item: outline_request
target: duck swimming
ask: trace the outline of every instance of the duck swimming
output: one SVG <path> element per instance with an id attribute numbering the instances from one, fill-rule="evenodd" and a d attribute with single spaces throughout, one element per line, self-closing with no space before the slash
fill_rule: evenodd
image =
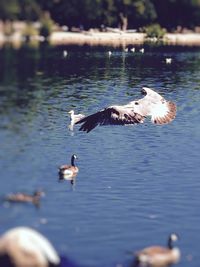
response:
<path id="1" fill-rule="evenodd" d="M 60 266 L 60 257 L 47 238 L 42 235 L 38 232 L 28 227 L 18 227 L 11 229 L 3 234 L 0 238 L 0 266 L 9 267 L 20 267 L 24 266 L 35 267 L 41 267 Z"/>
<path id="2" fill-rule="evenodd" d="M 14 203 L 20 202 L 23 203 L 32 203 L 36 205 L 38 205 L 40 201 L 41 196 L 45 195 L 44 194 L 44 192 L 40 191 L 36 191 L 32 194 L 34 195 L 31 195 L 23 193 L 17 193 L 13 194 L 15 193 L 10 194 L 5 197 L 5 201 L 11 202 Z"/>

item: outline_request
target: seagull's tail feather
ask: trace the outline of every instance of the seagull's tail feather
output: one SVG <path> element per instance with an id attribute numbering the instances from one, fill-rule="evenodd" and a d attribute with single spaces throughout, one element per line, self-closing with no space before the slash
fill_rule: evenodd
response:
<path id="1" fill-rule="evenodd" d="M 170 101 L 167 101 L 166 104 L 167 110 L 165 114 L 163 115 L 165 116 L 152 116 L 152 122 L 156 124 L 167 124 L 171 122 L 171 121 L 175 119 L 176 115 L 177 107 L 176 109 L 176 104 Z"/>

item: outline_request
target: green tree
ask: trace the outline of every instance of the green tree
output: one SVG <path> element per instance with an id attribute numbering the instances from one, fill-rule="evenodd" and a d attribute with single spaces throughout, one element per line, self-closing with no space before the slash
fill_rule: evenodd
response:
<path id="1" fill-rule="evenodd" d="M 200 0 L 167 0 L 163 1 L 157 0 L 152 0 L 155 6 L 158 16 L 158 21 L 162 26 L 167 28 L 168 29 L 172 29 L 177 27 L 178 26 L 188 27 L 192 27 L 195 25 L 199 25 L 200 23 Z"/>
<path id="2" fill-rule="evenodd" d="M 20 8 L 18 1 L 19 0 L 1 0 L 0 3 L 0 19 L 5 20 L 9 19 L 12 20 L 17 19 L 21 11 Z"/>
<path id="3" fill-rule="evenodd" d="M 41 15 L 42 14 L 41 9 L 37 2 L 33 0 L 18 0 L 18 4 L 20 7 L 20 13 L 18 17 L 21 20 L 25 20 L 34 21 L 39 19 Z"/>
<path id="4" fill-rule="evenodd" d="M 41 14 L 41 9 L 37 2 L 33 0 L 1 0 L 0 3 L 0 19 L 5 20 L 29 20 L 31 21 L 39 19 L 39 18 Z"/>
<path id="5" fill-rule="evenodd" d="M 120 24 L 124 29 L 128 26 L 130 29 L 157 23 L 169 30 L 174 29 L 178 26 L 188 27 L 192 28 L 196 25 L 200 25 L 200 0 L 47 0 L 0 0 L 0 19 L 7 20 L 23 20 L 34 21 L 42 18 L 42 12 L 49 11 L 52 19 L 62 25 L 66 25 L 70 27 L 83 25 L 86 29 L 92 27 L 99 27 L 102 23 L 106 26 L 118 27 Z"/>
<path id="6" fill-rule="evenodd" d="M 87 28 L 100 24 L 102 19 L 102 15 L 101 0 L 70 0 L 66 1 L 64 0 L 50 1 L 38 0 L 38 2 L 42 5 L 42 9 L 49 10 L 53 19 L 57 22 L 62 25 L 68 25 L 69 27 L 74 26 L 78 26 L 82 25 L 86 27 Z"/>

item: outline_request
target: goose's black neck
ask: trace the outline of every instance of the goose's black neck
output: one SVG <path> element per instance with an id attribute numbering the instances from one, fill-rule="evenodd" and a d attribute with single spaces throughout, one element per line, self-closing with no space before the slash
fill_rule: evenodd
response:
<path id="1" fill-rule="evenodd" d="M 168 244 L 167 244 L 169 249 L 173 249 L 172 240 L 171 235 L 168 240 Z"/>
<path id="2" fill-rule="evenodd" d="M 73 155 L 71 158 L 71 165 L 74 166 L 75 166 L 75 157 Z"/>

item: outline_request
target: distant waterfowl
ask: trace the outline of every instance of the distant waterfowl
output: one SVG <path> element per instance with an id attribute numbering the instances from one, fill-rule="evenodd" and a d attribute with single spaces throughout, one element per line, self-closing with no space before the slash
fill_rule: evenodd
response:
<path id="1" fill-rule="evenodd" d="M 65 49 L 63 52 L 63 56 L 66 57 L 67 57 L 68 53 Z"/>
<path id="2" fill-rule="evenodd" d="M 61 180 L 65 179 L 66 180 L 70 180 L 74 178 L 77 174 L 79 170 L 77 166 L 75 166 L 75 159 L 77 159 L 77 157 L 74 153 L 71 158 L 71 165 L 61 165 L 59 168 L 59 176 Z"/>
<path id="3" fill-rule="evenodd" d="M 124 47 L 124 52 L 128 52 L 128 47 L 126 47 L 125 49 Z"/>
<path id="4" fill-rule="evenodd" d="M 172 264 L 177 263 L 180 259 L 180 251 L 177 247 L 173 247 L 173 242 L 178 240 L 178 236 L 174 233 L 170 235 L 168 240 L 167 247 L 157 246 L 153 246 L 145 248 L 142 250 L 135 253 L 135 257 L 136 257 L 135 261 L 134 266 L 138 266 L 147 267 L 145 266 L 151 267 L 155 267 L 168 266 Z"/>
<path id="5" fill-rule="evenodd" d="M 134 53 L 135 51 L 135 47 L 134 47 L 129 50 Z"/>
<path id="6" fill-rule="evenodd" d="M 138 50 L 142 53 L 144 53 L 144 48 L 140 48 L 142 49 Z"/>
<path id="7" fill-rule="evenodd" d="M 165 60 L 166 64 L 171 64 L 172 62 L 172 58 L 166 58 Z"/>
<path id="8" fill-rule="evenodd" d="M 113 54 L 112 53 L 111 51 L 108 51 L 108 55 L 109 57 Z"/>
<path id="9" fill-rule="evenodd" d="M 10 194 L 5 197 L 5 201 L 11 202 L 14 203 L 18 203 L 16 202 L 23 203 L 32 203 L 36 205 L 38 205 L 40 201 L 41 196 L 45 195 L 44 194 L 44 192 L 40 191 L 35 191 L 33 195 L 31 195 L 23 193 L 17 193 L 13 194 L 15 193 Z"/>
<path id="10" fill-rule="evenodd" d="M 77 122 L 85 117 L 85 115 L 81 114 L 75 114 L 74 110 L 70 110 L 68 113 L 70 114 L 70 121 L 71 125 L 73 125 Z"/>
<path id="11" fill-rule="evenodd" d="M 125 105 L 118 105 L 110 106 L 104 109 L 86 117 L 78 121 L 76 124 L 83 123 L 79 130 L 89 132 L 97 126 L 108 125 L 121 125 L 136 124 L 143 123 L 146 117 L 150 115 L 152 123 L 157 124 L 164 124 L 169 123 L 175 118 L 176 114 L 176 106 L 173 102 L 165 100 L 162 96 L 151 89 L 144 86 L 141 91 L 144 96 L 143 98 L 138 100 L 132 101 Z"/>
<path id="12" fill-rule="evenodd" d="M 26 227 L 17 227 L 8 231 L 0 237 L 0 266 L 5 267 L 42 267 L 59 266 L 60 263 L 60 259 L 57 253 L 49 241 L 43 236 L 38 232 L 30 228 Z"/>

